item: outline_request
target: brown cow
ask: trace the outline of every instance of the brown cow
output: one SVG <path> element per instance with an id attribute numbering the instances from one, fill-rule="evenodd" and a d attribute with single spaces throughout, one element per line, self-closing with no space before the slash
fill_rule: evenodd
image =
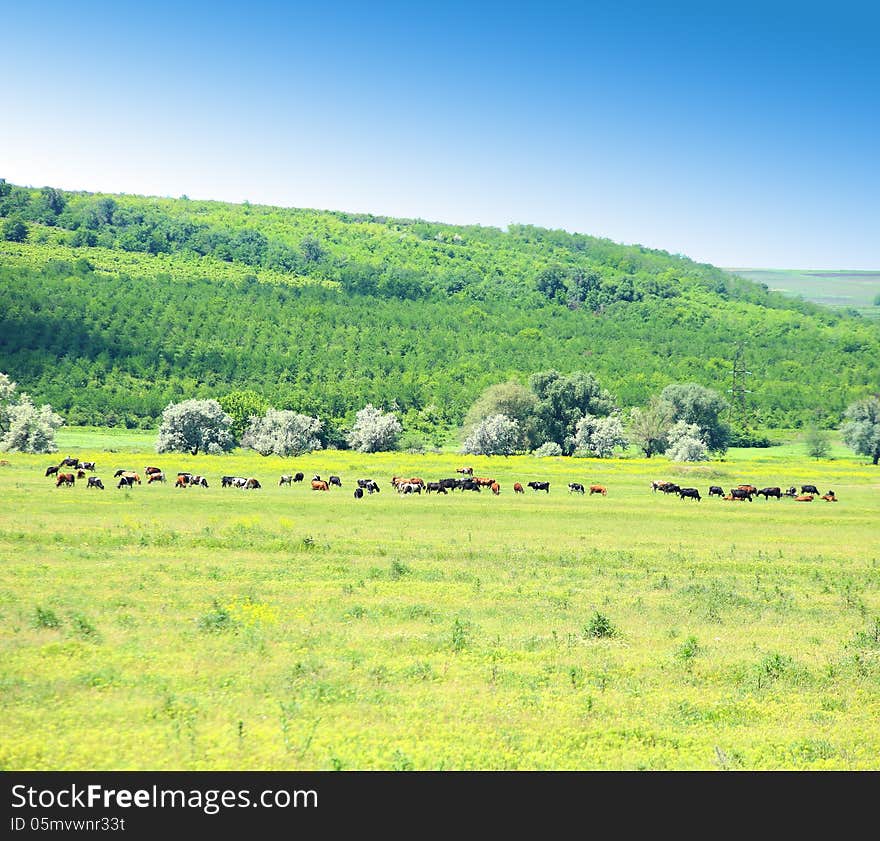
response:
<path id="1" fill-rule="evenodd" d="M 175 488 L 186 488 L 189 483 L 189 478 L 190 478 L 188 474 L 180 474 L 176 477 Z"/>
<path id="2" fill-rule="evenodd" d="M 737 489 L 745 491 L 748 493 L 755 495 L 758 493 L 758 489 L 756 486 L 749 484 L 740 484 Z"/>
<path id="3" fill-rule="evenodd" d="M 524 495 L 524 489 L 521 483 L 517 482 L 513 485 L 513 489 L 515 493 L 523 493 Z"/>
<path id="4" fill-rule="evenodd" d="M 480 487 L 491 487 L 495 483 L 495 479 L 493 478 L 475 477 L 474 480 Z"/>
<path id="5" fill-rule="evenodd" d="M 80 480 L 86 478 L 86 471 L 83 469 L 78 469 L 76 474 L 76 478 Z"/>
<path id="6" fill-rule="evenodd" d="M 149 476 L 154 474 L 158 474 L 163 472 L 161 468 L 154 466 L 146 466 L 144 470 L 145 475 Z"/>
<path id="7" fill-rule="evenodd" d="M 600 494 L 604 496 L 607 495 L 607 487 L 600 485 L 590 485 L 590 495 L 596 494 L 596 493 Z"/>
<path id="8" fill-rule="evenodd" d="M 500 487 L 499 483 L 495 482 L 494 482 L 490 486 L 493 494 L 496 495 L 500 494 Z"/>
<path id="9" fill-rule="evenodd" d="M 319 481 L 313 480 L 311 483 L 311 489 L 314 491 L 328 491 L 329 487 L 328 482 L 323 480 Z"/>
<path id="10" fill-rule="evenodd" d="M 148 485 L 154 482 L 159 482 L 166 483 L 166 478 L 164 473 L 160 471 L 147 474 L 147 481 Z"/>
<path id="11" fill-rule="evenodd" d="M 811 494 L 804 495 L 795 496 L 794 501 L 799 502 L 812 502 L 814 498 Z"/>
<path id="12" fill-rule="evenodd" d="M 75 475 L 72 473 L 58 473 L 56 481 L 56 487 L 64 486 L 67 487 L 73 487 L 75 484 Z"/>
<path id="13" fill-rule="evenodd" d="M 821 497 L 822 500 L 829 502 L 837 502 L 838 500 L 833 491 L 830 491 Z"/>

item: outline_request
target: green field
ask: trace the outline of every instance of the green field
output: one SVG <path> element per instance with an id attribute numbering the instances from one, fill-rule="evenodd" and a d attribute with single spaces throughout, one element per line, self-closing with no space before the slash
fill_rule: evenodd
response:
<path id="1" fill-rule="evenodd" d="M 0 470 L 0 769 L 232 769 L 877 768 L 880 754 L 880 572 L 877 536 L 879 469 L 836 448 L 833 461 L 807 461 L 796 446 L 729 452 L 725 461 L 683 468 L 662 459 L 467 458 L 477 474 L 497 477 L 503 493 L 400 498 L 388 486 L 391 475 L 412 473 L 430 480 L 453 474 L 463 456 L 326 452 L 289 460 L 239 452 L 226 456 L 156 456 L 149 434 L 63 430 L 60 453 L 95 459 L 108 490 L 58 489 L 42 472 L 58 458 L 9 454 Z M 837 491 L 839 503 L 692 501 L 651 493 L 654 478 L 674 478 L 706 490 L 708 485 L 812 483 Z M 114 468 L 151 465 L 206 473 L 212 486 L 177 491 L 169 484 L 117 490 L 109 482 Z M 345 487 L 325 494 L 277 485 L 279 474 L 297 471 L 341 474 Z M 265 487 L 251 492 L 219 488 L 222 474 L 255 475 Z M 379 479 L 383 493 L 357 501 L 351 497 L 355 477 Z M 551 494 L 513 495 L 513 481 L 551 480 Z M 567 481 L 607 484 L 607 497 L 568 495 Z"/>
<path id="2" fill-rule="evenodd" d="M 831 307 L 844 307 L 856 309 L 864 315 L 872 317 L 880 317 L 880 308 L 873 304 L 880 291 L 880 271 L 842 271 L 759 269 L 728 269 L 728 271 L 755 282 L 765 284 L 771 292 L 776 291 L 801 297 L 808 301 Z"/>

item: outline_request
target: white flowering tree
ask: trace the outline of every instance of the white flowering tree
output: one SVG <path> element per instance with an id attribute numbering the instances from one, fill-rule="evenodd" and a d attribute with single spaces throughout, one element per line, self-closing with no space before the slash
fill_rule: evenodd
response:
<path id="1" fill-rule="evenodd" d="M 519 423 L 503 414 L 495 414 L 484 419 L 476 425 L 471 433 L 465 440 L 461 449 L 462 453 L 477 455 L 511 455 L 517 451 L 521 438 Z"/>
<path id="2" fill-rule="evenodd" d="M 249 424 L 242 437 L 241 446 L 255 450 L 265 456 L 271 454 L 283 456 L 297 455 L 317 450 L 322 447 L 319 437 L 323 424 L 319 419 L 287 410 L 268 409 L 263 417 L 252 417 Z"/>
<path id="3" fill-rule="evenodd" d="M 696 424 L 689 424 L 682 420 L 674 424 L 667 433 L 668 447 L 665 454 L 673 461 L 686 462 L 703 461 L 708 460 L 708 448 L 706 443 L 701 437 L 700 427 Z"/>
<path id="4" fill-rule="evenodd" d="M 22 393 L 17 401 L 4 406 L 3 411 L 5 430 L 0 441 L 0 449 L 28 453 L 49 453 L 58 451 L 54 440 L 55 432 L 64 422 L 63 418 L 54 412 L 49 404 L 37 408 L 26 393 Z M 8 396 L 12 396 L 12 391 L 8 391 Z"/>
<path id="5" fill-rule="evenodd" d="M 557 443 L 553 441 L 549 441 L 544 443 L 533 451 L 532 455 L 536 457 L 547 457 L 562 456 L 563 452 L 562 447 Z"/>
<path id="6" fill-rule="evenodd" d="M 844 443 L 858 454 L 870 457 L 875 466 L 880 462 L 880 399 L 876 397 L 868 397 L 849 406 L 845 413 L 846 420 L 841 429 Z"/>
<path id="7" fill-rule="evenodd" d="M 189 452 L 195 456 L 199 451 L 215 454 L 231 450 L 235 445 L 235 439 L 231 429 L 233 420 L 221 407 L 216 400 L 208 399 L 204 400 L 193 399 L 174 404 L 168 404 L 163 413 L 156 446 L 157 452 Z"/>
<path id="8" fill-rule="evenodd" d="M 605 417 L 597 417 L 587 414 L 577 423 L 574 438 L 574 448 L 576 452 L 589 453 L 600 458 L 610 457 L 616 447 L 627 448 L 629 445 L 619 413 L 614 413 Z"/>
<path id="9" fill-rule="evenodd" d="M 347 437 L 348 444 L 351 448 L 361 452 L 370 452 L 385 451 L 393 449 L 398 437 L 402 431 L 402 427 L 396 416 L 392 413 L 386 413 L 370 404 L 368 404 L 357 413 L 355 422 Z"/>

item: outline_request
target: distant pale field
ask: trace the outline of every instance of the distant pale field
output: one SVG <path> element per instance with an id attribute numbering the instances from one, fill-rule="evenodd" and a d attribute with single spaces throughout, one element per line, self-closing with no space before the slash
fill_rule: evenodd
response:
<path id="1" fill-rule="evenodd" d="M 834 461 L 807 461 L 798 446 L 728 453 L 726 461 L 682 468 L 662 459 L 583 460 L 325 452 L 290 460 L 239 453 L 220 457 L 155 455 L 150 433 L 64 430 L 60 453 L 95 459 L 108 490 L 58 489 L 42 472 L 59 458 L 6 454 L 0 473 L 0 769 L 230 769 L 879 768 L 880 762 L 880 556 L 877 531 L 880 470 L 836 447 Z M 839 503 L 685 501 L 650 492 L 654 478 L 672 478 L 706 491 L 709 486 L 814 484 L 837 491 Z M 392 474 L 447 477 L 463 462 L 500 481 L 503 493 L 400 498 L 388 485 Z M 110 480 L 115 468 L 151 465 L 206 473 L 211 487 L 175 490 L 171 483 L 117 491 Z M 303 485 L 278 487 L 278 476 L 297 471 L 342 475 L 344 488 L 316 494 Z M 221 474 L 256 475 L 265 487 L 251 492 L 220 488 Z M 356 477 L 377 478 L 383 492 L 357 501 L 351 495 Z M 607 497 L 568 495 L 568 481 L 607 484 Z M 551 493 L 513 495 L 512 482 L 549 479 Z M 613 637 L 593 637 L 597 611 L 617 629 Z"/>
<path id="2" fill-rule="evenodd" d="M 766 284 L 771 291 L 779 291 L 802 297 L 806 300 L 832 307 L 849 307 L 860 310 L 865 316 L 880 317 L 880 308 L 874 306 L 874 300 L 880 292 L 880 272 L 849 272 L 766 269 L 726 269 L 752 281 Z"/>

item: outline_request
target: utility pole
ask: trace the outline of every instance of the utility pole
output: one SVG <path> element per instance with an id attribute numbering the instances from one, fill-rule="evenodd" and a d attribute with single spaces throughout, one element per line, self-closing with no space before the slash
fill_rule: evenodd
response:
<path id="1" fill-rule="evenodd" d="M 728 422 L 733 425 L 735 412 L 738 417 L 738 428 L 746 429 L 748 418 L 747 414 L 746 395 L 753 393 L 750 389 L 746 388 L 746 377 L 753 373 L 746 368 L 744 347 L 746 343 L 741 341 L 736 343 L 732 367 L 731 386 L 727 391 L 731 395 L 728 416 Z"/>

